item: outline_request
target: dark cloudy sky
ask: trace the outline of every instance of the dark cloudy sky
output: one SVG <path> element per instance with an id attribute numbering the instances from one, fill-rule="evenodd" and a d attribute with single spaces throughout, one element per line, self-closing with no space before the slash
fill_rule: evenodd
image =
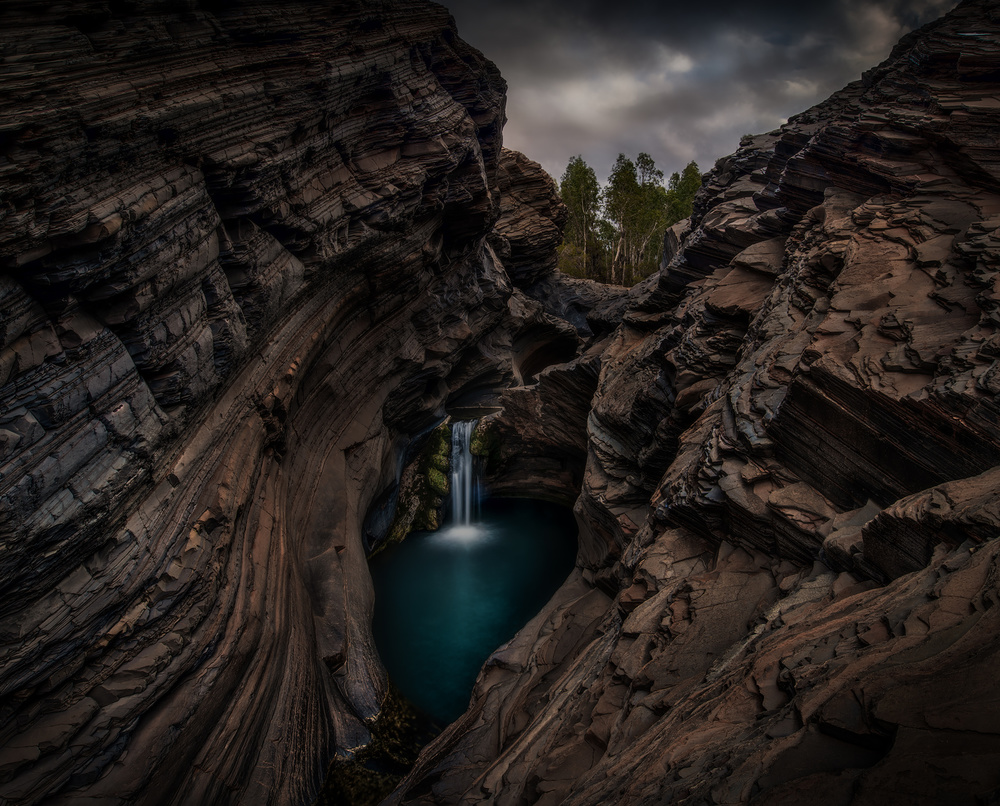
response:
<path id="1" fill-rule="evenodd" d="M 944 14 L 957 0 L 621 0 L 440 0 L 453 12 L 461 37 L 481 50 L 497 64 L 509 84 L 505 144 L 538 161 L 558 180 L 572 154 L 581 154 L 604 182 L 617 154 L 647 151 L 668 175 L 694 158 L 705 172 L 717 158 L 734 151 L 742 134 L 770 131 L 790 116 L 818 102 L 885 58 L 901 35 Z"/>

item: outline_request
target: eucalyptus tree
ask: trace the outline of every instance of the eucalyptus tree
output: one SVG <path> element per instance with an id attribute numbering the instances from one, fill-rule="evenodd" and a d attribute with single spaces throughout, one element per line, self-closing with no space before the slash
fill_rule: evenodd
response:
<path id="1" fill-rule="evenodd" d="M 659 261 L 660 241 L 667 224 L 667 193 L 662 183 L 663 175 L 649 154 L 642 152 L 634 162 L 623 154 L 619 155 L 612 169 L 604 195 L 605 215 L 614 228 L 616 241 L 612 254 L 610 272 L 612 282 L 627 284 L 647 276 L 655 269 Z"/>
<path id="2" fill-rule="evenodd" d="M 602 189 L 592 168 L 578 155 L 571 158 L 560 182 L 560 194 L 569 212 L 559 263 L 561 270 L 574 275 L 620 284 L 631 284 L 655 271 L 659 263 L 663 235 L 666 228 L 690 215 L 694 196 L 701 184 L 701 174 L 693 161 L 680 173 L 673 173 L 666 188 L 663 184 L 664 174 L 649 154 L 642 151 L 634 161 L 623 154 L 619 155 L 611 171 L 607 185 Z"/>
<path id="3" fill-rule="evenodd" d="M 560 180 L 560 195 L 569 212 L 565 232 L 565 240 L 564 249 L 580 256 L 580 272 L 584 277 L 595 273 L 596 253 L 598 248 L 596 227 L 600 210 L 600 188 L 595 172 L 583 159 L 580 154 L 571 158 Z"/>
<path id="4" fill-rule="evenodd" d="M 682 173 L 675 172 L 671 174 L 667 188 L 667 201 L 668 215 L 667 226 L 670 226 L 692 215 L 692 206 L 693 200 L 702 183 L 702 176 L 696 163 L 692 161 L 684 168 Z"/>

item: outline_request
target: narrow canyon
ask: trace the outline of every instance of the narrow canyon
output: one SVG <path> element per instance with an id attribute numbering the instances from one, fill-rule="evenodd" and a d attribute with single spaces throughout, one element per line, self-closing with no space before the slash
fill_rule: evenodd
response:
<path id="1" fill-rule="evenodd" d="M 462 40 L 446 9 L 429 1 L 7 0 L 0 7 L 0 804 L 313 804 L 328 770 L 369 744 L 390 685 L 371 634 L 374 593 L 366 555 L 418 506 L 401 492 L 413 458 L 448 414 L 489 412 L 476 427 L 492 492 L 572 505 L 580 535 L 575 568 L 547 605 L 482 667 L 468 709 L 423 751 L 387 804 L 988 804 L 1000 802 L 1000 587 L 1000 49 L 1000 8 L 991 0 L 966 0 L 947 16 L 903 38 L 883 64 L 774 131 L 746 137 L 707 174 L 690 218 L 667 231 L 660 270 L 630 290 L 564 276 L 556 266 L 567 211 L 538 163 L 503 146 L 506 85 L 495 65 Z"/>

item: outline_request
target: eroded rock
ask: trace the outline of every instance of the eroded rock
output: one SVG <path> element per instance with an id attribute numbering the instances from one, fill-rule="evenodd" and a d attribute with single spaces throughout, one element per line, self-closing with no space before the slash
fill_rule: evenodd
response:
<path id="1" fill-rule="evenodd" d="M 719 162 L 696 200 L 689 230 L 668 232 L 660 274 L 630 293 L 620 324 L 600 348 L 600 372 L 587 425 L 587 460 L 576 513 L 582 528 L 578 573 L 527 628 L 486 662 L 469 711 L 426 751 L 390 802 L 540 804 L 989 802 L 1000 792 L 1000 712 L 988 670 L 995 664 L 996 472 L 998 457 L 994 284 L 1000 204 L 996 141 L 1000 19 L 993 4 L 974 0 L 900 42 L 887 62 L 772 133 L 744 139 L 739 152 Z"/>
<path id="2" fill-rule="evenodd" d="M 137 802 L 310 802 L 328 760 L 364 744 L 385 692 L 385 677 L 370 638 L 371 590 L 360 533 L 362 518 L 407 441 L 441 416 L 448 397 L 508 382 L 511 362 L 491 352 L 490 342 L 509 343 L 510 280 L 484 241 L 500 211 L 498 168 L 505 87 L 495 67 L 458 39 L 444 8 L 423 2 L 322 8 L 311 4 L 86 4 L 82 11 L 14 1 L 0 8 L 1 179 L 5 206 L 0 229 L 0 645 L 0 799 L 10 803 Z"/>

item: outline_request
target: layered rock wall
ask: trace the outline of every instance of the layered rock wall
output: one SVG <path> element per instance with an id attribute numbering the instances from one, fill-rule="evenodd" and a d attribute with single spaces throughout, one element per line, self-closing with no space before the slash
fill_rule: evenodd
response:
<path id="1" fill-rule="evenodd" d="M 512 365 L 499 345 L 511 343 L 510 280 L 484 240 L 500 211 L 498 172 L 505 87 L 494 66 L 459 40 L 444 8 L 428 3 L 93 3 L 66 5 L 12 1 L 0 8 L 0 183 L 0 263 L 0 794 L 5 802 L 308 803 L 329 758 L 365 743 L 386 686 L 368 631 L 372 596 L 360 536 L 361 521 L 374 496 L 389 483 L 408 440 L 443 416 L 445 403 L 467 390 L 507 383 Z"/>
<path id="2" fill-rule="evenodd" d="M 970 0 L 942 21 L 904 39 L 884 64 L 775 132 L 748 139 L 710 174 L 683 242 L 670 237 L 665 264 L 654 282 L 632 295 L 620 325 L 599 356 L 600 373 L 587 423 L 586 470 L 576 510 L 582 533 L 577 573 L 534 621 L 485 663 L 470 710 L 430 746 L 390 802 L 521 804 L 993 802 L 1000 791 L 1000 713 L 991 678 L 996 654 L 996 469 L 998 456 L 996 276 L 1000 214 L 996 132 L 1000 126 L 1000 19 L 995 4 Z"/>
<path id="3" fill-rule="evenodd" d="M 0 8 L 0 182 L 0 788 L 9 803 L 308 802 L 327 758 L 366 743 L 386 685 L 369 633 L 372 594 L 360 535 L 365 514 L 392 489 L 406 448 L 451 408 L 478 407 L 505 388 L 493 425 L 496 491 L 575 501 L 582 538 L 576 571 L 543 612 L 485 664 L 469 711 L 428 748 L 393 803 L 778 803 L 991 802 L 1000 790 L 996 694 L 997 359 L 999 17 L 992 3 L 970 0 L 943 21 L 904 40 L 885 64 L 775 132 L 748 139 L 713 171 L 689 224 L 669 233 L 660 274 L 629 292 L 563 279 L 550 270 L 564 212 L 535 163 L 501 148 L 503 84 L 494 67 L 458 39 L 444 9 L 427 3 L 90 3 L 61 6 L 17 0 Z"/>

